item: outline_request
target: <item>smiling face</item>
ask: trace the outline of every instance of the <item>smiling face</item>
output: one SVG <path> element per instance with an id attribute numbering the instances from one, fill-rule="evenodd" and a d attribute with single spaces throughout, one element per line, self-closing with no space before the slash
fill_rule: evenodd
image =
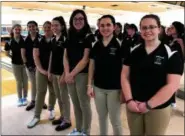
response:
<path id="1" fill-rule="evenodd" d="M 79 13 L 75 15 L 73 19 L 73 25 L 75 29 L 79 31 L 80 30 L 84 27 L 85 24 L 84 17 L 81 13 Z"/>
<path id="2" fill-rule="evenodd" d="M 158 26 L 157 21 L 155 19 L 151 18 L 146 18 L 142 20 L 140 24 L 141 35 L 142 37 L 145 41 L 149 41 L 153 40 L 158 39 L 158 38 L 160 31 L 160 26 Z"/>
<path id="3" fill-rule="evenodd" d="M 61 33 L 62 29 L 62 27 L 60 23 L 58 22 L 60 21 L 54 20 L 52 22 L 52 30 L 55 35 L 57 35 Z"/>
<path id="4" fill-rule="evenodd" d="M 15 26 L 13 30 L 13 33 L 15 37 L 19 37 L 21 34 L 21 27 L 19 26 Z"/>
<path id="5" fill-rule="evenodd" d="M 31 23 L 30 24 L 29 23 L 27 27 L 29 32 L 32 33 L 36 33 L 37 31 L 37 26 L 35 24 Z"/>
<path id="6" fill-rule="evenodd" d="M 51 24 L 47 23 L 45 25 L 44 23 L 43 30 L 45 35 L 50 35 L 52 33 L 51 28 Z"/>
<path id="7" fill-rule="evenodd" d="M 101 33 L 103 37 L 108 37 L 113 34 L 113 33 L 115 29 L 115 27 L 110 18 L 104 18 L 100 20 L 100 26 L 99 24 L 100 28 L 100 33 Z"/>

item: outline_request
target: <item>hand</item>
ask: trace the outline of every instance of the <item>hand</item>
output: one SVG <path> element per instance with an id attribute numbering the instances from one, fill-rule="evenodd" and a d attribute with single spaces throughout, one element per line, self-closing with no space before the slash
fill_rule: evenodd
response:
<path id="1" fill-rule="evenodd" d="M 176 40 L 180 45 L 184 45 L 184 43 L 182 39 L 180 38 L 176 38 Z"/>
<path id="2" fill-rule="evenodd" d="M 133 112 L 139 113 L 140 112 L 138 106 L 138 104 L 133 100 L 131 101 L 127 104 L 128 109 Z"/>
<path id="3" fill-rule="evenodd" d="M 138 104 L 138 108 L 141 113 L 145 113 L 149 111 L 146 107 L 146 103 L 145 102 L 141 102 Z"/>
<path id="4" fill-rule="evenodd" d="M 92 86 L 88 86 L 87 93 L 87 94 L 90 98 L 94 98 L 95 94 L 94 93 L 93 87 Z"/>
<path id="5" fill-rule="evenodd" d="M 48 79 L 51 83 L 53 79 L 52 80 L 52 75 L 49 71 L 48 74 Z"/>
<path id="6" fill-rule="evenodd" d="M 60 76 L 59 81 L 60 84 L 65 84 L 65 78 L 64 74 Z"/>
<path id="7" fill-rule="evenodd" d="M 74 78 L 72 74 L 71 73 L 67 73 L 69 74 L 66 74 L 65 79 L 66 83 L 70 83 L 68 84 L 74 83 Z"/>

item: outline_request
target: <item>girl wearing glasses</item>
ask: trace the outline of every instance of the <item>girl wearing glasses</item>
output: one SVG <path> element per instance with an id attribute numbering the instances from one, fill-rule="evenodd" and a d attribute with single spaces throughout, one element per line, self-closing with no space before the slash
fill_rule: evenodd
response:
<path id="1" fill-rule="evenodd" d="M 102 36 L 103 36 L 102 40 L 98 40 L 94 45 L 91 51 L 90 56 L 90 60 L 88 76 L 88 93 L 89 97 L 94 97 L 99 120 L 100 131 L 100 135 L 107 135 L 108 133 L 108 122 L 107 124 L 108 114 L 109 114 L 110 119 L 113 129 L 114 135 L 122 135 L 122 128 L 120 114 L 120 110 L 121 106 L 120 97 L 121 86 L 120 81 L 120 77 L 122 65 L 121 58 L 121 53 L 120 51 L 121 45 L 119 41 L 114 34 L 115 26 L 116 25 L 114 17 L 110 15 L 104 15 L 100 20 L 100 25 L 99 29 Z M 93 82 L 94 79 L 94 87 L 92 86 Z"/>
<path id="2" fill-rule="evenodd" d="M 164 135 L 168 126 L 170 120 L 171 114 L 171 108 L 170 106 L 172 97 L 175 92 L 179 86 L 181 76 L 183 72 L 183 62 L 180 58 L 179 54 L 176 50 L 172 51 L 168 46 L 160 42 L 159 37 L 160 29 L 161 25 L 159 17 L 155 15 L 151 14 L 143 17 L 140 22 L 141 35 L 144 40 L 144 43 L 139 44 L 132 48 L 131 49 L 131 53 L 124 63 L 122 70 L 121 79 L 122 90 L 124 94 L 126 102 L 127 110 L 127 117 L 131 135 Z"/>
<path id="3" fill-rule="evenodd" d="M 83 10 L 74 10 L 70 18 L 70 25 L 68 38 L 66 42 L 64 56 L 64 64 L 65 76 L 65 80 L 67 84 L 67 87 L 73 103 L 75 116 L 76 124 L 76 129 L 75 129 L 68 135 L 81 135 L 85 134 L 89 135 L 90 133 L 91 119 L 92 116 L 89 97 L 87 95 L 87 77 L 89 58 L 89 53 L 92 46 L 92 43 L 94 38 L 87 20 L 87 16 Z"/>

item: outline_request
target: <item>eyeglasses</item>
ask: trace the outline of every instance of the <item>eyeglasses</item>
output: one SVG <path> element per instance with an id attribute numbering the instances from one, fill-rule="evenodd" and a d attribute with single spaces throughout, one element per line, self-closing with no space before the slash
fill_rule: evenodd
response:
<path id="1" fill-rule="evenodd" d="M 148 30 L 152 30 L 159 27 L 157 26 L 149 25 L 151 26 L 143 26 L 142 25 L 141 30 L 145 31 Z"/>
<path id="2" fill-rule="evenodd" d="M 76 21 L 80 21 L 80 22 L 84 20 L 84 18 L 82 17 L 78 18 L 76 18 L 72 19 L 76 22 Z"/>

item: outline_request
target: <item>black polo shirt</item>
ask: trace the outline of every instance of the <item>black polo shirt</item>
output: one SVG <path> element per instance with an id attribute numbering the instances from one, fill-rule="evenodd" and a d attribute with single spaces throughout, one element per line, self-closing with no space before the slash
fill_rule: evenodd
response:
<path id="1" fill-rule="evenodd" d="M 125 59 L 130 53 L 130 48 L 131 48 L 142 42 L 141 38 L 139 34 L 136 34 L 132 37 L 128 36 L 127 34 L 126 38 L 125 36 L 122 42 L 121 50 L 122 54 L 122 58 Z"/>
<path id="2" fill-rule="evenodd" d="M 143 102 L 147 101 L 152 97 L 165 85 L 166 85 L 167 77 L 168 74 L 175 74 L 182 75 L 183 71 L 183 63 L 178 52 L 176 51 L 172 51 L 167 45 L 161 44 L 151 53 L 147 55 L 144 44 L 140 44 L 138 45 L 137 45 L 133 48 L 131 48 L 131 53 L 129 57 L 124 61 L 124 65 L 130 66 L 130 74 L 129 76 L 133 99 L 136 100 Z M 167 102 L 155 108 L 157 109 L 164 108 L 171 104 L 173 97 L 173 95 Z"/>
<path id="3" fill-rule="evenodd" d="M 179 53 L 182 60 L 184 60 L 182 49 L 180 45 L 177 41 L 169 41 L 169 44 L 168 44 L 170 48 L 174 51 L 175 51 L 175 50 L 179 52 L 177 53 Z"/>
<path id="4" fill-rule="evenodd" d="M 39 42 L 34 44 L 34 48 L 40 49 L 39 50 L 39 57 L 42 68 L 47 71 L 48 70 L 49 62 L 50 55 L 52 47 L 52 43 L 50 39 L 50 41 L 46 41 L 46 37 L 44 36 L 40 39 L 38 39 L 40 40 L 36 42 Z"/>
<path id="5" fill-rule="evenodd" d="M 40 35 L 37 35 L 35 39 L 32 41 L 31 37 L 28 35 L 25 39 L 25 45 L 21 47 L 24 48 L 26 52 L 27 66 L 29 67 L 33 67 L 34 69 L 35 65 L 33 57 L 33 50 L 34 46 L 37 46 L 33 44 L 37 44 L 40 42 L 38 42 L 41 37 Z"/>
<path id="6" fill-rule="evenodd" d="M 21 47 L 24 46 L 25 43 L 24 42 L 23 38 L 21 37 L 19 42 L 18 42 L 13 38 L 8 42 L 5 44 L 5 51 L 10 51 L 11 49 L 12 53 L 12 57 L 11 55 L 12 63 L 13 64 L 22 65 L 23 63 L 23 61 L 21 55 Z"/>
<path id="7" fill-rule="evenodd" d="M 104 46 L 102 40 L 97 41 L 93 47 L 90 54 L 90 59 L 93 59 L 95 63 L 94 80 L 94 85 L 100 88 L 105 89 L 121 89 L 120 79 L 122 64 L 121 52 L 120 51 L 121 45 L 118 40 L 114 37 L 113 37 L 109 44 L 108 43 L 107 47 Z"/>
<path id="8" fill-rule="evenodd" d="M 64 71 L 63 61 L 64 51 L 64 44 L 66 40 L 67 39 L 63 36 L 61 36 L 58 40 L 57 42 L 55 36 L 52 40 L 52 58 L 51 69 L 51 73 L 58 75 L 62 75 L 62 74 Z"/>
<path id="9" fill-rule="evenodd" d="M 70 70 L 70 72 L 73 70 L 83 57 L 84 55 L 84 50 L 86 49 L 90 49 L 92 48 L 92 44 L 94 39 L 94 37 L 92 33 L 89 34 L 88 34 L 83 38 L 78 38 L 70 39 L 66 40 L 65 49 L 66 47 L 68 58 Z M 88 73 L 88 65 L 80 72 L 81 73 Z"/>

